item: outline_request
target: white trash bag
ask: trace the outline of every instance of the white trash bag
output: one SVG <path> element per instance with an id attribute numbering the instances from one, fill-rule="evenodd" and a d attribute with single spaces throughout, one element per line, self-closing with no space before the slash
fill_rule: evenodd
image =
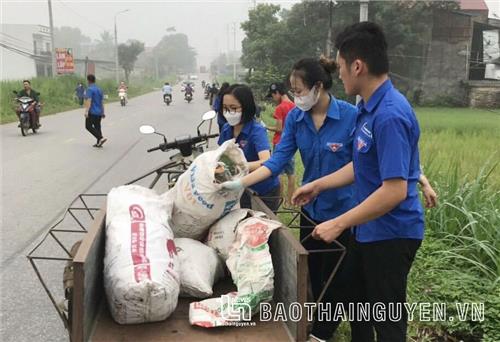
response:
<path id="1" fill-rule="evenodd" d="M 206 152 L 197 157 L 186 171 L 181 175 L 173 188 L 166 194 L 173 202 L 173 211 L 171 219 L 171 226 L 174 231 L 175 237 L 183 237 L 201 240 L 207 232 L 208 228 L 218 219 L 226 214 L 238 205 L 243 191 L 231 191 L 223 190 L 220 184 L 225 181 L 238 179 L 248 174 L 247 163 L 242 150 L 237 146 L 234 139 L 225 142 L 215 150 Z"/>
<path id="2" fill-rule="evenodd" d="M 236 230 L 239 223 L 250 216 L 259 217 L 267 217 L 265 213 L 251 210 L 249 209 L 236 209 L 231 211 L 226 215 L 220 219 L 211 226 L 205 243 L 210 247 L 214 248 L 225 262 L 229 256 L 228 254 L 230 249 L 236 238 Z"/>
<path id="3" fill-rule="evenodd" d="M 211 296 L 213 293 L 213 284 L 224 276 L 224 266 L 221 260 L 215 250 L 196 240 L 185 238 L 174 239 L 180 264 L 180 295 L 185 297 L 204 298 Z"/>
<path id="4" fill-rule="evenodd" d="M 104 285 L 111 314 L 116 322 L 122 324 L 132 324 L 161 321 L 167 318 L 176 308 L 180 289 L 179 270 L 179 263 L 173 238 L 173 233 L 168 224 L 168 215 L 169 209 L 165 200 L 158 195 L 152 190 L 136 185 L 130 185 L 113 188 L 108 195 L 107 202 L 106 227 L 106 240 L 104 264 Z"/>

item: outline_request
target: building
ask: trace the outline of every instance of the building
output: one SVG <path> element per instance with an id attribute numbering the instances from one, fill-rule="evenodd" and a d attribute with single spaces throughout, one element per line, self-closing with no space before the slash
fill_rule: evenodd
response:
<path id="1" fill-rule="evenodd" d="M 52 75 L 51 54 L 52 49 L 50 35 L 50 30 L 47 26 L 37 25 L 11 24 L 2 24 L 0 34 L 0 53 L 1 63 L 0 80 L 9 80 L 28 79 L 36 76 L 40 77 Z"/>
<path id="2" fill-rule="evenodd" d="M 434 102 L 439 103 L 448 102 L 465 106 L 500 108 L 500 21 L 488 18 L 488 8 L 483 0 L 459 0 L 460 10 L 454 11 L 436 10 L 434 14 L 432 28 L 432 38 L 426 52 L 424 70 L 421 85 L 420 100 L 424 103 Z"/>

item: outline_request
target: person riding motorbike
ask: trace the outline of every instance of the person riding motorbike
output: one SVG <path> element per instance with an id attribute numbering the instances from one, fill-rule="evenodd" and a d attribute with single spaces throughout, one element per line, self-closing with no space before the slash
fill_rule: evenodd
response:
<path id="1" fill-rule="evenodd" d="M 18 98 L 23 97 L 29 97 L 36 101 L 33 103 L 35 114 L 35 118 L 36 128 L 42 127 L 39 120 L 40 112 L 41 105 L 40 107 L 39 93 L 33 89 L 31 88 L 31 84 L 29 80 L 24 80 L 23 83 L 23 89 L 17 93 L 16 97 Z M 19 120 L 20 118 L 20 109 L 18 106 L 16 109 L 16 114 L 18 118 Z M 20 127 L 20 124 L 17 126 Z"/>
<path id="2" fill-rule="evenodd" d="M 164 101 L 167 96 L 171 98 L 169 99 L 172 100 L 172 88 L 169 82 L 165 82 L 164 86 L 162 88 L 163 97 Z"/>
<path id="3" fill-rule="evenodd" d="M 121 81 L 119 86 L 118 89 L 118 93 L 124 92 L 125 98 L 125 99 L 128 103 L 128 94 L 127 96 L 128 91 L 128 87 L 125 83 L 124 81 Z"/>
<path id="4" fill-rule="evenodd" d="M 202 88 L 205 88 L 206 84 L 205 80 L 202 80 L 201 85 L 202 83 Z"/>
<path id="5" fill-rule="evenodd" d="M 189 94 L 192 98 L 194 91 L 194 89 L 193 89 L 191 84 L 189 83 L 187 83 L 185 89 L 185 99 Z"/>

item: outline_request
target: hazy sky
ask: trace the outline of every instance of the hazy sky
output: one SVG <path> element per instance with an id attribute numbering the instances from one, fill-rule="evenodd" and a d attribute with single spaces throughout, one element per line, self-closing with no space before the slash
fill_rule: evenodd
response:
<path id="1" fill-rule="evenodd" d="M 52 0 L 54 22 L 54 26 L 66 26 L 79 27 L 85 35 L 96 40 L 104 29 L 113 32 L 113 21 L 115 13 L 127 9 L 131 11 L 118 15 L 117 19 L 119 43 L 131 38 L 146 42 L 146 46 L 155 46 L 165 33 L 167 27 L 174 26 L 177 31 L 188 35 L 190 44 L 198 51 L 198 65 L 209 64 L 219 53 L 227 51 L 228 47 L 227 26 L 237 22 L 236 44 L 239 51 L 241 41 L 244 36 L 238 24 L 248 19 L 248 10 L 254 6 L 254 0 L 183 0 L 179 1 L 165 0 L 150 1 L 110 0 L 106 1 L 86 0 L 73 1 L 67 0 Z M 47 0 L 1 0 L 1 23 L 37 24 L 49 25 Z M 500 18 L 500 0 L 485 0 L 490 8 L 490 13 L 496 13 Z M 300 0 L 286 0 L 282 1 L 256 1 L 257 3 L 270 2 L 279 4 L 287 9 Z M 233 35 L 231 30 L 229 39 L 230 49 L 233 50 Z"/>

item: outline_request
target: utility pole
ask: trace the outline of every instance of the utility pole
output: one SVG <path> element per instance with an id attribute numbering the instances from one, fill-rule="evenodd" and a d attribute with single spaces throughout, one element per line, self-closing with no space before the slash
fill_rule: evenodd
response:
<path id="1" fill-rule="evenodd" d="M 128 9 L 121 11 L 116 13 L 114 16 L 114 30 L 115 50 L 115 74 L 116 84 L 120 83 L 119 82 L 119 70 L 118 53 L 118 49 L 117 30 L 117 16 L 122 13 L 128 12 L 130 10 Z"/>
<path id="2" fill-rule="evenodd" d="M 233 78 L 236 83 L 236 24 L 234 21 L 233 26 L 233 48 L 234 46 L 233 53 L 233 57 L 232 55 L 233 61 Z"/>
<path id="3" fill-rule="evenodd" d="M 368 4 L 369 0 L 360 0 L 360 22 L 368 21 Z"/>
<path id="4" fill-rule="evenodd" d="M 326 49 L 325 53 L 326 57 L 330 58 L 331 57 L 332 47 L 332 26 L 333 20 L 332 22 L 333 16 L 333 6 L 337 4 L 337 2 L 333 0 L 329 0 L 329 27 L 326 44 Z"/>
<path id="5" fill-rule="evenodd" d="M 369 0 L 360 0 L 360 17 L 359 22 L 369 21 L 368 20 L 368 4 Z M 356 104 L 360 102 L 361 101 L 361 97 L 362 96 L 358 95 L 356 97 Z"/>
<path id="6" fill-rule="evenodd" d="M 52 73 L 52 77 L 56 77 L 57 73 L 56 56 L 55 50 L 54 33 L 53 17 L 52 10 L 52 4 L 51 0 L 48 0 L 49 20 L 51 39 L 51 55 Z"/>

